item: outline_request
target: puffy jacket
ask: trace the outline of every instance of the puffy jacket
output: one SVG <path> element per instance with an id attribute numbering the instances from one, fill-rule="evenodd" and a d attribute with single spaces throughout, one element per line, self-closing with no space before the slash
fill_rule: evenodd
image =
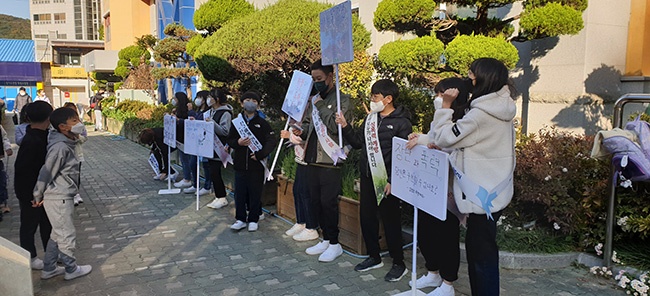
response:
<path id="1" fill-rule="evenodd" d="M 247 121 L 247 126 L 258 140 L 262 144 L 263 148 L 255 153 L 256 160 L 251 159 L 251 150 L 246 146 L 240 146 L 238 142 L 240 136 L 234 125 L 231 125 L 229 134 L 227 139 L 227 143 L 234 151 L 234 156 L 233 160 L 234 164 L 234 169 L 239 171 L 252 170 L 263 170 L 263 166 L 260 161 L 267 157 L 274 149 L 278 141 L 276 138 L 275 133 L 267 121 L 263 119 L 256 113 L 254 117 Z M 242 113 L 242 117 L 246 118 L 246 114 Z"/>
<path id="2" fill-rule="evenodd" d="M 306 150 L 305 161 L 308 163 L 316 163 L 320 164 L 333 165 L 333 160 L 326 154 L 317 138 L 312 121 L 312 104 L 308 102 L 308 107 L 306 111 L 302 126 L 303 130 L 302 137 L 306 144 L 305 148 Z M 329 136 L 338 143 L 338 126 L 335 121 L 337 110 L 337 98 L 335 89 L 333 89 L 320 101 L 314 104 L 318 110 L 323 124 L 326 125 Z M 347 121 L 352 123 L 352 113 L 350 107 L 350 96 L 346 94 L 341 93 L 340 97 L 341 109 Z M 309 145 L 317 145 L 315 156 L 313 154 L 314 148 Z"/>
<path id="3" fill-rule="evenodd" d="M 410 113 L 402 106 L 398 106 L 394 111 L 384 118 L 378 117 L 378 137 L 389 181 L 390 182 L 392 163 L 392 140 L 394 136 L 401 138 L 406 139 L 412 131 L 412 125 L 410 121 Z M 370 169 L 367 157 L 365 138 L 365 130 L 366 118 L 360 128 L 354 131 L 349 123 L 342 131 L 344 137 L 353 148 L 358 149 L 362 149 L 359 164 L 359 170 L 370 178 Z"/>
<path id="4" fill-rule="evenodd" d="M 28 125 L 26 128 L 26 134 L 18 151 L 14 166 L 15 170 L 14 187 L 17 198 L 22 201 L 31 201 L 33 198 L 33 191 L 39 175 L 39 171 L 45 162 L 47 153 L 48 130 L 33 129 Z"/>
<path id="5" fill-rule="evenodd" d="M 79 162 L 75 154 L 75 147 L 78 140 L 74 140 L 55 130 L 51 130 L 48 136 L 48 150 L 45 162 L 40 171 L 33 193 L 35 202 L 44 199 L 63 199 L 72 200 L 74 196 L 78 193 L 79 187 L 78 179 L 80 175 Z"/>
<path id="6" fill-rule="evenodd" d="M 22 108 L 33 102 L 33 101 L 30 95 L 27 94 L 23 95 L 18 94 L 15 99 L 15 101 L 14 110 L 19 113 L 21 112 Z"/>
<path id="7" fill-rule="evenodd" d="M 440 147 L 453 149 L 450 158 L 456 167 L 464 172 L 466 176 L 486 189 L 490 190 L 509 177 L 511 182 L 503 189 L 492 203 L 491 212 L 497 212 L 506 207 L 512 199 L 513 192 L 512 174 L 515 163 L 514 147 L 515 143 L 513 119 L 516 114 L 516 106 L 507 85 L 497 92 L 484 95 L 470 101 L 470 109 L 463 118 L 459 119 L 454 123 L 452 117 L 454 111 L 450 109 L 440 109 L 435 111 L 432 125 L 433 129 L 433 142 Z M 461 213 L 486 214 L 482 208 L 466 199 L 455 179 L 454 180 L 453 192 L 456 202 Z"/>

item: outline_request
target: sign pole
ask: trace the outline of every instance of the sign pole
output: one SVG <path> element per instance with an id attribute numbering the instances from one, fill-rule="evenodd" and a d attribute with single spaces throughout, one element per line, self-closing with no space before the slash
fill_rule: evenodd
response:
<path id="1" fill-rule="evenodd" d="M 340 91 L 339 72 L 338 63 L 337 63 L 332 66 L 334 66 L 335 76 L 336 93 L 337 99 L 337 114 L 341 113 L 341 108 Z M 338 128 L 339 146 L 342 150 L 343 148 L 343 143 L 342 128 L 341 124 L 338 124 Z"/>
<path id="2" fill-rule="evenodd" d="M 170 179 L 171 173 L 171 148 L 168 144 L 168 161 L 167 165 L 168 171 L 167 169 L 168 188 L 166 189 L 162 189 L 158 191 L 158 194 L 162 195 L 169 194 L 176 194 L 180 193 L 180 189 L 176 188 L 172 189 L 171 186 L 171 177 Z"/>
<path id="3" fill-rule="evenodd" d="M 411 275 L 412 279 L 411 280 L 413 284 L 411 292 L 412 292 L 412 296 L 416 296 L 417 294 L 416 279 L 417 281 L 417 267 L 416 263 L 417 259 L 417 255 L 418 223 L 418 208 L 413 206 L 414 210 L 414 224 L 413 229 L 412 262 L 412 271 Z"/>
<path id="4" fill-rule="evenodd" d="M 268 178 L 267 177 L 267 181 L 269 181 L 273 180 L 273 172 L 279 156 L 280 151 L 282 147 L 283 141 L 285 139 L 281 138 L 279 143 L 278 148 L 274 157 L 274 159 L 272 165 L 270 169 L 270 174 Z M 288 118 L 283 130 L 287 130 L 288 128 L 291 117 L 288 117 Z"/>
<path id="5" fill-rule="evenodd" d="M 200 196 L 199 192 L 200 172 L 200 167 L 201 157 L 199 156 L 197 156 L 197 162 L 196 181 L 196 188 L 195 186 L 196 192 L 196 209 L 198 212 L 199 208 Z"/>

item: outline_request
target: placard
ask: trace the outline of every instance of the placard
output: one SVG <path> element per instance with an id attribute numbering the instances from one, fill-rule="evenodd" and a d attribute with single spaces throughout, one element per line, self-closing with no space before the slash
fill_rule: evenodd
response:
<path id="1" fill-rule="evenodd" d="M 158 162 L 156 158 L 152 152 L 148 160 L 151 167 L 156 175 L 156 176 L 160 175 L 160 167 Z"/>
<path id="2" fill-rule="evenodd" d="M 282 106 L 282 111 L 300 123 L 302 120 L 309 98 L 313 82 L 311 75 L 305 73 L 294 69 L 293 75 Z"/>
<path id="3" fill-rule="evenodd" d="M 213 157 L 214 138 L 214 123 L 201 120 L 194 120 L 186 119 L 184 122 L 184 135 L 185 133 L 184 153 L 199 156 L 211 158 Z"/>
<path id="4" fill-rule="evenodd" d="M 435 149 L 430 149 L 422 145 L 418 145 L 410 150 L 406 148 L 407 140 L 395 137 L 393 137 L 393 141 L 391 185 L 391 191 L 393 195 L 414 206 L 441 220 L 446 221 L 449 171 L 448 154 Z"/>
<path id="5" fill-rule="evenodd" d="M 227 167 L 227 163 L 229 163 L 233 164 L 233 160 L 229 152 L 227 147 L 223 144 L 219 138 L 215 135 L 214 138 L 214 144 L 213 149 L 221 161 L 225 169 Z"/>
<path id="6" fill-rule="evenodd" d="M 164 115 L 164 137 L 163 141 L 164 143 L 172 148 L 176 148 L 176 117 L 175 117 L 171 115 L 168 114 Z"/>
<path id="7" fill-rule="evenodd" d="M 321 52 L 322 65 L 331 65 L 353 61 L 354 57 L 352 37 L 352 13 L 350 1 L 346 1 L 320 13 L 320 30 Z"/>

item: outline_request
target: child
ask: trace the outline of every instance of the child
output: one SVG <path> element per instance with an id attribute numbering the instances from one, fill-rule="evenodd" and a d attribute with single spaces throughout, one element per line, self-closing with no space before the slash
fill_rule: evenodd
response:
<path id="1" fill-rule="evenodd" d="M 177 132 L 176 134 L 178 142 L 184 143 L 184 120 L 189 118 L 189 111 L 188 104 L 192 103 L 188 99 L 187 94 L 180 92 L 176 92 L 170 103 L 175 107 L 173 113 L 177 120 Z M 183 179 L 175 183 L 176 179 L 172 179 L 175 187 L 180 188 L 192 187 L 192 171 L 197 168 L 190 166 L 190 159 L 191 155 L 185 153 L 179 149 L 178 154 L 180 159 L 183 172 Z"/>
<path id="2" fill-rule="evenodd" d="M 467 219 L 466 246 L 469 276 L 472 295 L 496 295 L 500 294 L 499 281 L 499 259 L 496 241 L 496 223 L 502 211 L 509 203 L 513 195 L 513 177 L 515 162 L 515 135 L 513 120 L 516 114 L 516 106 L 510 93 L 507 68 L 502 62 L 491 58 L 479 58 L 470 65 L 469 76 L 474 86 L 469 110 L 462 118 L 454 122 L 451 106 L 459 93 L 458 89 L 447 89 L 443 94 L 442 108 L 435 111 L 432 125 L 433 131 L 433 142 L 442 149 L 453 149 L 449 159 L 455 174 L 453 191 L 459 212 L 469 214 Z M 453 295 L 453 287 L 451 294 L 447 288 L 436 295 Z M 457 177 L 464 173 L 463 178 Z"/>
<path id="3" fill-rule="evenodd" d="M 16 144 L 20 146 L 24 137 L 26 132 L 26 128 L 29 124 L 30 121 L 28 116 L 26 114 L 27 109 L 26 107 L 21 110 L 21 112 L 20 117 L 23 118 L 23 122 L 15 127 L 15 140 Z"/>
<path id="4" fill-rule="evenodd" d="M 210 92 L 205 90 L 197 92 L 194 102 L 195 107 L 193 107 L 192 103 L 188 103 L 188 119 L 204 120 L 203 115 L 209 108 L 207 104 L 207 100 Z M 205 182 L 204 180 L 204 185 L 199 191 L 199 195 L 204 195 L 210 193 L 211 189 L 211 180 L 209 164 L 207 158 L 203 158 L 202 160 Z M 192 178 L 192 182 L 194 185 L 197 179 L 196 172 L 198 157 L 193 155 L 189 155 L 189 163 L 191 168 Z M 195 193 L 198 186 L 192 185 L 191 187 L 183 189 L 183 192 L 188 194 Z"/>
<path id="5" fill-rule="evenodd" d="M 7 205 L 8 194 L 7 185 L 7 176 L 4 164 L 2 160 L 7 156 L 11 156 L 13 154 L 13 150 L 11 148 L 11 144 L 9 140 L 6 132 L 0 124 L 0 130 L 2 138 L 3 149 L 0 153 L 0 221 L 4 220 L 3 219 L 3 213 L 11 211 Z"/>
<path id="6" fill-rule="evenodd" d="M 355 133 L 342 115 L 338 114 L 336 120 L 343 128 L 343 135 L 352 147 L 356 149 L 362 149 L 361 158 L 359 162 L 361 194 L 360 199 L 360 217 L 362 233 L 367 247 L 369 257 L 355 267 L 355 271 L 364 271 L 382 267 L 383 263 L 380 256 L 378 211 L 383 224 L 390 255 L 394 261 L 392 267 L 386 275 L 384 280 L 392 282 L 398 281 L 407 273 L 402 248 L 401 214 L 400 199 L 391 195 L 390 184 L 392 152 L 392 142 L 393 136 L 406 139 L 412 130 L 409 112 L 402 106 L 394 106 L 399 96 L 399 87 L 389 79 L 382 79 L 374 83 L 371 88 L 370 114 L 366 118 L 362 126 L 363 130 Z"/>
<path id="7" fill-rule="evenodd" d="M 81 173 L 81 166 L 83 161 L 84 161 L 82 145 L 84 143 L 87 141 L 87 131 L 84 124 L 83 132 L 79 135 L 79 139 L 75 147 L 75 152 L 79 161 L 79 170 Z M 77 193 L 74 198 L 74 205 L 77 206 L 81 203 L 83 203 L 83 199 L 81 198 L 80 193 Z M 66 102 L 63 107 L 69 108 L 77 112 L 78 110 L 75 104 L 71 102 Z M 80 174 L 78 182 L 80 185 Z"/>
<path id="8" fill-rule="evenodd" d="M 228 138 L 228 145 L 234 149 L 235 191 L 236 222 L 230 228 L 236 231 L 243 229 L 248 225 L 248 232 L 257 231 L 259 218 L 262 213 L 261 208 L 261 198 L 265 177 L 265 159 L 272 151 L 277 142 L 274 132 L 268 122 L 260 117 L 257 112 L 261 97 L 257 92 L 249 91 L 241 96 L 240 100 L 244 110 L 241 115 L 251 133 L 262 145 L 262 149 L 255 152 L 248 146 L 252 144 L 252 138 L 246 137 L 241 137 L 235 125 L 231 126 Z"/>
<path id="9" fill-rule="evenodd" d="M 142 130 L 139 135 L 139 139 L 140 143 L 151 146 L 150 153 L 154 155 L 159 167 L 159 175 L 154 176 L 154 180 L 165 180 L 167 176 L 168 168 L 168 146 L 164 142 L 164 128 L 160 127 L 158 128 L 147 128 Z M 170 170 L 171 174 L 171 179 L 174 180 L 177 175 L 176 171 L 171 166 Z M 175 151 L 177 149 L 172 147 L 171 151 Z"/>
<path id="10" fill-rule="evenodd" d="M 41 279 L 48 279 L 65 273 L 64 280 L 70 280 L 89 274 L 93 268 L 89 265 L 77 265 L 74 253 L 76 246 L 76 232 L 73 222 L 73 214 L 74 210 L 73 199 L 79 189 L 79 162 L 75 154 L 76 143 L 84 129 L 83 123 L 80 122 L 77 112 L 69 108 L 61 107 L 52 112 L 50 119 L 51 124 L 54 128 L 48 136 L 48 151 L 45 163 L 39 173 L 34 192 L 34 205 L 44 207 L 52 225 L 52 233 L 47 245 Z M 66 268 L 57 266 L 57 260 L 61 261 Z"/>
<path id="11" fill-rule="evenodd" d="M 50 124 L 49 117 L 53 110 L 52 106 L 44 101 L 37 101 L 25 107 L 27 117 L 31 120 L 30 124 L 26 127 L 26 133 L 23 139 L 23 145 L 19 148 L 15 162 L 14 190 L 19 202 L 20 210 L 20 246 L 31 253 L 31 268 L 37 270 L 43 270 L 43 261 L 37 257 L 34 236 L 37 229 L 40 229 L 40 236 L 44 250 L 46 249 L 49 240 L 52 227 L 45 211 L 43 207 L 32 207 L 33 194 L 33 190 L 37 181 L 39 172 L 46 160 L 47 150 L 48 128 Z"/>
<path id="12" fill-rule="evenodd" d="M 227 146 L 227 138 L 232 125 L 232 106 L 227 103 L 227 96 L 223 90 L 216 88 L 212 90 L 207 98 L 207 104 L 210 108 L 203 113 L 203 117 L 206 121 L 210 121 L 214 123 L 214 132 L 216 136 L 215 141 L 221 141 L 224 146 Z M 216 159 L 209 159 L 210 176 L 214 190 L 215 199 L 206 206 L 213 209 L 218 209 L 224 207 L 229 204 L 227 203 L 225 185 L 222 178 L 221 172 L 222 162 Z"/>

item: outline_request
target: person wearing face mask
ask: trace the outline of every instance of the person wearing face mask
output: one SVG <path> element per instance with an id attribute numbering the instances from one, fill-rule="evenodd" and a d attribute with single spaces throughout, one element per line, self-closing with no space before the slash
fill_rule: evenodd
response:
<path id="1" fill-rule="evenodd" d="M 392 282 L 399 281 L 407 272 L 402 249 L 401 212 L 401 203 L 400 199 L 392 195 L 390 183 L 392 152 L 392 141 L 393 137 L 406 139 L 412 130 L 409 113 L 403 106 L 395 104 L 399 96 L 399 88 L 392 80 L 382 79 L 374 83 L 371 88 L 370 109 L 371 113 L 367 116 L 360 128 L 355 131 L 347 122 L 342 114 L 337 114 L 336 122 L 342 125 L 342 131 L 345 138 L 353 148 L 362 150 L 359 166 L 360 173 L 360 220 L 363 238 L 367 247 L 369 257 L 355 266 L 355 270 L 360 272 L 382 267 L 383 265 L 380 255 L 378 213 L 384 228 L 390 255 L 393 260 L 392 267 L 385 276 L 385 280 Z"/>
<path id="2" fill-rule="evenodd" d="M 76 247 L 76 232 L 73 222 L 73 216 L 74 208 L 73 199 L 79 190 L 79 161 L 75 152 L 76 144 L 83 129 L 83 124 L 79 119 L 77 112 L 64 106 L 53 111 L 50 117 L 50 122 L 53 128 L 48 135 L 48 150 L 45 163 L 40 170 L 36 184 L 33 190 L 33 207 L 43 206 L 52 225 L 52 232 L 45 252 L 43 269 L 41 273 L 41 279 L 47 279 L 64 274 L 64 280 L 70 280 L 89 274 L 93 268 L 89 265 L 77 265 L 74 252 Z M 59 259 L 65 267 L 56 266 Z"/>
<path id="3" fill-rule="evenodd" d="M 176 118 L 177 122 L 176 129 L 176 138 L 179 143 L 184 143 L 184 120 L 189 118 L 189 113 L 188 106 L 189 100 L 186 93 L 181 92 L 176 92 L 170 103 L 174 106 L 173 114 Z M 172 174 L 169 178 L 174 182 L 174 186 L 178 188 L 186 188 L 192 186 L 192 171 L 196 170 L 190 166 L 190 155 L 185 153 L 180 148 L 178 152 L 183 172 L 183 179 L 176 183 L 176 175 Z"/>
<path id="4" fill-rule="evenodd" d="M 207 104 L 210 91 L 202 90 L 197 93 L 193 103 L 188 103 L 188 118 L 192 120 L 203 120 L 204 111 L 205 112 L 211 108 Z M 195 193 L 198 187 L 196 183 L 197 178 L 195 169 L 197 165 L 198 157 L 193 155 L 188 155 L 192 178 L 191 177 L 192 186 L 187 188 L 183 189 L 183 193 L 190 194 Z M 209 164 L 207 158 L 202 158 L 203 172 L 205 180 L 204 185 L 199 189 L 199 195 L 204 195 L 210 193 L 212 184 L 211 185 L 211 180 Z"/>
<path id="5" fill-rule="evenodd" d="M 203 113 L 203 118 L 207 121 L 214 123 L 215 141 L 220 141 L 225 146 L 227 146 L 227 138 L 231 128 L 232 122 L 233 109 L 231 105 L 227 104 L 227 95 L 222 89 L 216 88 L 212 90 L 207 98 L 207 104 L 210 108 Z M 213 209 L 219 209 L 224 207 L 229 204 L 226 198 L 227 195 L 221 173 L 222 163 L 215 152 L 214 158 L 208 160 L 211 181 L 214 191 L 215 199 L 206 206 Z"/>
<path id="6" fill-rule="evenodd" d="M 102 131 L 103 129 L 102 105 L 102 101 L 104 97 L 104 95 L 105 89 L 101 88 L 100 88 L 96 94 L 90 99 L 90 107 L 94 110 L 93 115 L 94 113 L 95 131 Z"/>
<path id="7" fill-rule="evenodd" d="M 75 147 L 75 152 L 79 161 L 79 171 L 81 171 L 81 166 L 83 161 L 84 161 L 82 145 L 84 143 L 87 141 L 87 131 L 83 123 L 75 127 L 76 129 L 72 132 L 76 132 L 79 136 L 79 140 Z M 80 193 L 77 193 L 74 198 L 74 205 L 77 206 L 81 203 L 83 203 L 83 199 L 81 198 Z M 71 102 L 66 102 L 63 107 L 69 108 L 74 111 L 78 111 L 78 110 L 75 104 Z M 80 185 L 81 178 L 78 179 Z"/>
<path id="8" fill-rule="evenodd" d="M 247 128 L 255 139 L 262 145 L 261 149 L 255 152 L 250 147 L 254 142 L 252 137 L 241 137 L 235 125 L 231 125 L 227 140 L 227 144 L 234 150 L 235 194 L 236 222 L 229 227 L 236 232 L 247 227 L 249 232 L 257 231 L 259 218 L 262 213 L 261 206 L 261 197 L 265 178 L 266 164 L 266 159 L 273 150 L 277 143 L 275 133 L 267 121 L 259 116 L 258 109 L 261 98 L 257 92 L 249 91 L 240 96 L 241 103 L 244 110 L 240 115 L 244 121 Z"/>
<path id="9" fill-rule="evenodd" d="M 19 114 L 19 124 L 23 122 L 24 118 L 20 117 L 21 112 L 24 107 L 33 102 L 32 97 L 28 94 L 27 93 L 25 88 L 20 86 L 19 91 L 19 92 L 16 97 L 15 100 L 14 112 L 18 114 Z"/>
<path id="10" fill-rule="evenodd" d="M 333 66 L 324 66 L 320 59 L 311 65 L 311 73 L 314 83 L 314 89 L 316 94 L 311 97 L 302 126 L 302 130 L 296 129 L 292 132 L 303 139 L 306 144 L 304 161 L 308 164 L 309 190 L 312 213 L 323 231 L 323 241 L 305 250 L 308 255 L 319 255 L 319 262 L 331 262 L 340 256 L 344 252 L 339 242 L 339 230 L 338 225 L 339 217 L 338 196 L 341 192 L 342 182 L 341 167 L 343 160 L 338 158 L 338 154 L 342 147 L 331 147 L 321 145 L 321 141 L 339 144 L 338 126 L 335 121 L 337 109 L 337 94 L 335 90 Z M 352 113 L 350 107 L 350 95 L 340 93 L 341 110 L 349 123 L 352 119 Z M 315 125 L 327 127 L 317 132 Z M 336 163 L 333 159 L 337 159 Z"/>

